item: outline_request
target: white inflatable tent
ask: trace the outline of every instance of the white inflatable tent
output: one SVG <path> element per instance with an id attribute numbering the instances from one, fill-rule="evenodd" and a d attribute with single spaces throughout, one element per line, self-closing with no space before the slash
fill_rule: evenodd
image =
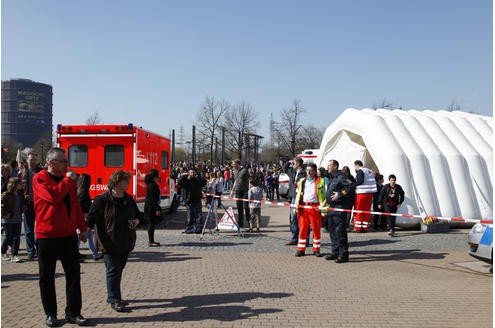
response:
<path id="1" fill-rule="evenodd" d="M 359 110 L 348 108 L 327 128 L 323 138 L 316 164 L 325 167 L 331 158 L 339 161 L 340 167 L 347 166 L 354 172 L 354 160 L 361 159 L 364 165 L 384 175 L 385 183 L 388 183 L 388 175 L 394 173 L 397 177 L 397 181 L 404 189 L 407 198 L 398 212 L 424 216 L 428 215 L 479 220 L 493 217 L 493 157 L 492 140 L 493 136 L 492 117 L 483 116 L 457 111 L 432 111 L 369 109 Z M 413 219 L 398 216 L 397 225 L 408 227 L 418 225 L 420 218 Z"/>

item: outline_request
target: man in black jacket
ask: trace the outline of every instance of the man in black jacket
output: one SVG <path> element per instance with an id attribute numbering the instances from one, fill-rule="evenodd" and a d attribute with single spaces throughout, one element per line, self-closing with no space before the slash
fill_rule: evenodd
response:
<path id="1" fill-rule="evenodd" d="M 335 260 L 336 263 L 342 263 L 347 262 L 349 257 L 346 218 L 344 211 L 330 211 L 328 214 L 328 226 L 331 242 L 331 253 L 324 258 L 327 260 Z M 337 160 L 330 160 L 328 163 L 328 170 L 330 174 L 330 182 L 327 189 L 326 200 L 330 208 L 343 209 L 345 197 L 353 192 L 353 185 L 351 180 L 345 176 L 343 172 L 339 170 L 339 164 Z"/>
<path id="2" fill-rule="evenodd" d="M 235 193 L 235 197 L 239 199 L 236 202 L 238 213 L 238 223 L 239 227 L 244 227 L 244 218 L 246 219 L 246 223 L 250 223 L 249 203 L 247 202 L 249 185 L 248 183 L 249 177 L 249 173 L 246 167 L 241 167 L 241 162 L 238 158 L 231 162 L 234 170 L 234 184 L 230 194 L 231 198 Z M 245 199 L 246 201 L 242 200 Z"/>
<path id="3" fill-rule="evenodd" d="M 188 173 L 181 176 L 178 183 L 186 192 L 186 198 L 185 202 L 188 207 L 188 221 L 186 226 L 185 233 L 201 233 L 202 227 L 202 189 L 206 184 L 206 180 L 202 177 L 198 175 L 196 169 L 191 168 Z"/>
<path id="4" fill-rule="evenodd" d="M 289 180 L 288 198 L 292 205 L 294 205 L 296 196 L 297 186 L 297 182 L 302 178 L 306 177 L 306 171 L 304 170 L 302 158 L 295 157 L 293 161 L 293 167 L 288 170 Z M 299 234 L 298 219 L 293 206 L 291 206 L 289 216 L 290 214 L 290 220 L 291 240 L 286 245 L 297 245 Z"/>
<path id="5" fill-rule="evenodd" d="M 404 200 L 405 194 L 402 187 L 396 183 L 396 176 L 392 173 L 389 177 L 389 184 L 384 185 L 380 193 L 378 200 L 378 208 L 383 210 L 384 212 L 393 213 L 397 213 L 398 208 L 400 207 Z M 391 236 L 395 236 L 395 226 L 396 216 L 391 215 L 387 215 L 388 226 L 389 232 L 387 233 Z"/>

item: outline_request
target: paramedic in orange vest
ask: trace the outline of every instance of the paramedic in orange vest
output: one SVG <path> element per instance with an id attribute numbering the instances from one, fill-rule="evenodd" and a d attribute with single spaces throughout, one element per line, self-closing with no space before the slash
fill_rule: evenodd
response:
<path id="1" fill-rule="evenodd" d="M 356 196 L 354 206 L 354 210 L 370 211 L 373 199 L 373 194 L 377 192 L 377 188 L 376 184 L 374 171 L 368 168 L 364 167 L 362 161 L 357 160 L 354 162 L 356 174 L 356 182 L 354 183 Z M 354 212 L 354 232 L 367 232 L 371 217 L 370 213 L 358 213 Z"/>
<path id="2" fill-rule="evenodd" d="M 304 256 L 307 242 L 309 226 L 311 224 L 313 235 L 313 254 L 318 257 L 322 256 L 320 252 L 321 236 L 321 227 L 322 221 L 321 212 L 318 206 L 325 206 L 326 198 L 325 181 L 323 177 L 317 177 L 317 166 L 313 163 L 307 164 L 307 177 L 299 180 L 295 204 L 299 205 L 295 210 L 298 218 L 299 234 L 296 257 Z"/>

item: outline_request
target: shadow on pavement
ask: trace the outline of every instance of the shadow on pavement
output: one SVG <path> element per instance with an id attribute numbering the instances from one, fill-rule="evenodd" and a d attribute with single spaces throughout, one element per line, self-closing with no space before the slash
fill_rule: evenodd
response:
<path id="1" fill-rule="evenodd" d="M 37 269 L 36 268 L 36 273 L 30 274 L 21 273 L 19 274 L 6 274 L 1 276 L 1 278 L 2 284 L 6 282 L 19 281 L 25 281 L 38 280 L 39 278 L 39 274 Z M 60 273 L 55 273 L 55 278 L 60 278 L 65 276 L 64 274 Z"/>
<path id="2" fill-rule="evenodd" d="M 448 253 L 431 253 L 423 252 L 419 249 L 415 249 L 411 250 L 372 250 L 368 251 L 364 250 L 360 251 L 352 251 L 351 249 L 349 262 L 358 262 L 381 261 L 390 261 L 409 260 L 413 259 L 424 260 L 433 260 L 444 259 Z M 363 255 L 365 256 L 356 257 L 356 255 Z"/>
<path id="3" fill-rule="evenodd" d="M 227 247 L 232 246 L 247 245 L 251 245 L 252 243 L 241 242 L 235 243 L 237 242 L 220 242 L 212 241 L 214 242 L 207 241 L 203 241 L 201 242 L 183 242 L 175 244 L 167 244 L 167 246 L 176 247 L 200 247 L 198 248 L 205 247 L 207 248 L 212 247 Z"/>
<path id="4" fill-rule="evenodd" d="M 201 257 L 193 257 L 186 254 L 181 254 L 169 252 L 142 252 L 136 251 L 138 252 L 131 252 L 128 259 L 128 262 L 176 262 L 192 260 L 201 259 Z"/>
<path id="5" fill-rule="evenodd" d="M 178 322 L 191 321 L 211 320 L 226 321 L 235 321 L 257 316 L 267 313 L 275 313 L 283 311 L 283 309 L 268 308 L 254 309 L 245 305 L 229 305 L 232 303 L 242 303 L 259 298 L 267 298 L 276 299 L 293 296 L 293 294 L 285 293 L 261 293 L 250 292 L 246 293 L 235 293 L 213 294 L 186 296 L 174 299 L 152 299 L 130 300 L 129 308 L 132 314 L 142 309 L 164 309 L 163 313 L 147 316 L 129 316 L 124 318 L 120 317 L 102 318 L 91 318 L 92 324 L 97 324 L 127 322 L 151 322 L 174 321 Z M 180 308 L 180 310 L 174 310 L 174 308 Z"/>
<path id="6" fill-rule="evenodd" d="M 384 239 L 368 239 L 370 240 L 356 241 L 350 241 L 349 243 L 349 247 L 358 247 L 374 245 L 381 245 L 397 243 L 400 240 Z"/>

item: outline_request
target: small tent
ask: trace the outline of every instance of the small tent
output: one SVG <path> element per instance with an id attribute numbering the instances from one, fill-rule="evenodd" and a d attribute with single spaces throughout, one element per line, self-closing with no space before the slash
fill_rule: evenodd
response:
<path id="1" fill-rule="evenodd" d="M 325 167 L 331 158 L 339 161 L 340 167 L 348 165 L 353 173 L 355 159 L 361 159 L 365 166 L 383 174 L 386 182 L 389 174 L 395 174 L 406 195 L 406 199 L 398 212 L 419 215 L 428 215 L 479 220 L 493 217 L 493 151 L 492 147 L 493 129 L 493 118 L 457 111 L 433 111 L 369 109 L 358 110 L 350 108 L 344 111 L 325 131 L 316 165 Z M 419 218 L 397 217 L 397 224 L 403 226 L 416 226 L 419 222 Z"/>

